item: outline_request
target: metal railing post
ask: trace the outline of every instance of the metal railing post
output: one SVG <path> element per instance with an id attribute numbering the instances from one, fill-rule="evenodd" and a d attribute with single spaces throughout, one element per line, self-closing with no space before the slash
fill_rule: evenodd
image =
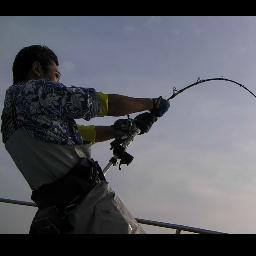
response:
<path id="1" fill-rule="evenodd" d="M 180 229 L 176 229 L 176 233 L 174 234 L 181 234 L 181 230 Z"/>

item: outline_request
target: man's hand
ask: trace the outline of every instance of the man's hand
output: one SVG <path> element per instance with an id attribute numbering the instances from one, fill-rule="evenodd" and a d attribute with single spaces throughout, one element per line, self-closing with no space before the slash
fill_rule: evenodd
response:
<path id="1" fill-rule="evenodd" d="M 162 98 L 162 96 L 161 96 L 157 98 L 154 98 L 153 101 L 153 107 L 151 111 L 151 114 L 157 117 L 160 117 L 164 115 L 168 110 L 170 106 L 170 105 L 169 101 Z"/>
<path id="2" fill-rule="evenodd" d="M 115 131 L 116 135 L 115 137 L 119 139 L 126 139 L 128 136 L 130 132 L 134 127 L 135 124 L 136 128 L 140 129 L 140 135 L 148 132 L 152 126 L 154 122 L 158 121 L 157 120 L 157 117 L 153 115 L 149 112 L 144 112 L 135 117 L 132 121 L 132 119 L 120 119 L 116 121 L 115 122 L 112 126 L 112 127 Z"/>
<path id="3" fill-rule="evenodd" d="M 153 124 L 153 123 L 157 121 L 157 117 L 149 112 L 144 112 L 135 117 L 134 120 L 136 127 L 141 130 L 140 135 L 148 132 L 152 126 Z"/>
<path id="4" fill-rule="evenodd" d="M 133 121 L 132 119 L 118 119 L 118 120 L 114 122 L 114 123 L 111 127 L 114 129 L 115 133 L 115 138 L 118 139 L 123 139 L 123 140 L 127 138 L 129 133 L 133 127 L 134 126 Z"/>

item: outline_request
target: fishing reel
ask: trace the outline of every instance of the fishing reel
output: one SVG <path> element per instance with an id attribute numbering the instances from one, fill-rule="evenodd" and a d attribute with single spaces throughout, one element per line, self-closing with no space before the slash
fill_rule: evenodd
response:
<path id="1" fill-rule="evenodd" d="M 134 120 L 129 117 L 129 114 L 128 116 L 128 120 L 126 123 L 127 127 L 126 128 L 128 132 L 124 136 L 120 138 L 116 138 L 115 140 L 110 143 L 111 147 L 110 150 L 113 150 L 113 157 L 109 160 L 109 164 L 107 165 L 103 171 L 104 175 L 111 165 L 112 165 L 116 166 L 119 160 L 119 170 L 121 170 L 121 165 L 124 164 L 128 165 L 133 161 L 134 157 L 130 154 L 125 151 L 134 139 L 136 135 L 137 135 L 141 132 L 139 128 L 136 127 Z"/>
<path id="2" fill-rule="evenodd" d="M 129 165 L 132 161 L 134 158 L 131 154 L 127 153 L 125 148 L 122 145 L 122 143 L 119 143 L 118 140 L 114 140 L 114 141 L 109 144 L 111 144 L 111 148 L 109 149 L 113 150 L 113 154 L 114 156 L 111 161 L 112 161 L 114 166 L 117 165 L 118 159 L 120 160 L 119 165 L 119 170 L 121 170 L 121 165 L 124 164 Z"/>

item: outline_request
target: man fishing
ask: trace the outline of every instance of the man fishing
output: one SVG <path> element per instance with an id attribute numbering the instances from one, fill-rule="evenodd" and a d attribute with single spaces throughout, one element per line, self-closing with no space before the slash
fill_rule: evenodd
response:
<path id="1" fill-rule="evenodd" d="M 31 198 L 39 208 L 32 222 L 30 229 L 30 234 L 104 234 L 108 233 L 129 234 L 145 233 L 143 230 L 109 186 L 99 165 L 90 155 L 90 147 L 94 143 L 111 139 L 125 139 L 130 130 L 127 119 L 120 119 L 110 126 L 85 126 L 76 124 L 75 119 L 83 118 L 87 121 L 95 117 L 112 116 L 116 117 L 138 112 L 143 112 L 134 119 L 134 123 L 139 130 L 141 135 L 148 132 L 154 122 L 168 111 L 170 103 L 161 97 L 153 98 L 136 98 L 114 94 L 106 94 L 90 88 L 67 86 L 59 82 L 60 76 L 58 59 L 55 53 L 46 46 L 33 45 L 21 49 L 16 56 L 12 67 L 13 75 L 13 84 L 6 91 L 1 127 L 2 137 L 5 147 L 32 190 Z"/>

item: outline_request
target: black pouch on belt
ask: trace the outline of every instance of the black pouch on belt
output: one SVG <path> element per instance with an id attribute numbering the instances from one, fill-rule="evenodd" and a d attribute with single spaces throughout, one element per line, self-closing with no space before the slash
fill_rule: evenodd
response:
<path id="1" fill-rule="evenodd" d="M 104 176 L 100 167 L 97 162 L 96 162 L 91 159 L 81 159 L 79 163 L 75 166 L 66 174 L 62 177 L 56 181 L 50 184 L 43 185 L 38 189 L 32 192 L 31 198 L 37 205 L 39 209 L 40 209 L 52 206 L 57 206 L 58 209 L 63 209 L 68 206 L 82 198 L 87 194 L 88 194 L 93 187 L 102 180 L 105 180 Z"/>

